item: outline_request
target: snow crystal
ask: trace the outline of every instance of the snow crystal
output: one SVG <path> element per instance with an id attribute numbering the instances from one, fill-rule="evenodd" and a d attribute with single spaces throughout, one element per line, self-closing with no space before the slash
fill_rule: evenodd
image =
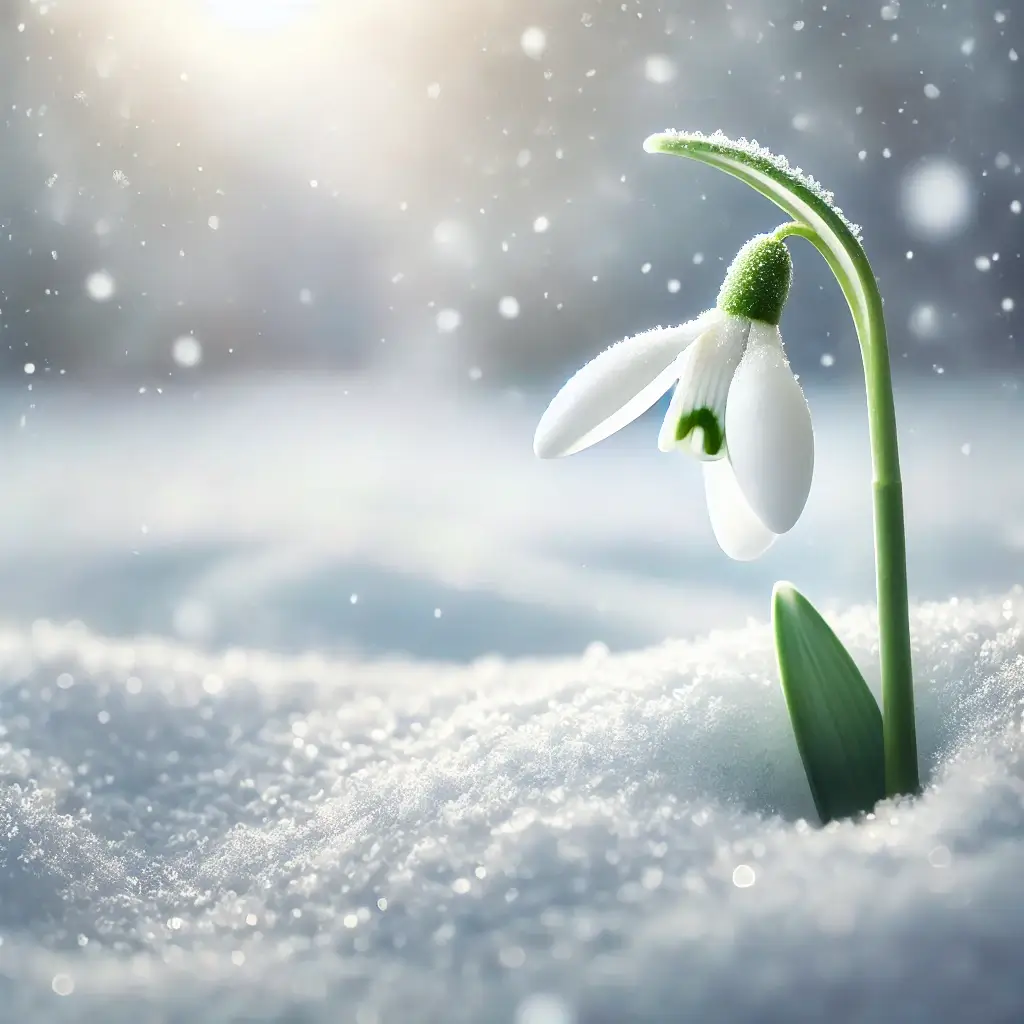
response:
<path id="1" fill-rule="evenodd" d="M 665 55 L 658 54 L 647 57 L 644 66 L 644 75 L 647 80 L 655 84 L 668 84 L 676 78 L 678 71 L 675 62 Z"/>
<path id="2" fill-rule="evenodd" d="M 550 225 L 549 217 L 542 215 L 535 218 L 533 225 L 533 229 L 535 233 L 543 233 L 547 231 Z"/>
<path id="3" fill-rule="evenodd" d="M 500 316 L 505 319 L 514 319 L 518 317 L 520 310 L 520 305 L 517 299 L 513 296 L 504 296 L 499 300 L 498 309 Z"/>
<path id="4" fill-rule="evenodd" d="M 202 361 L 202 346 L 198 339 L 191 335 L 187 335 L 177 338 L 172 344 L 172 357 L 175 363 L 184 368 L 191 368 L 196 366 Z"/>
<path id="5" fill-rule="evenodd" d="M 535 26 L 531 26 L 524 30 L 520 39 L 520 45 L 524 54 L 531 59 L 538 60 L 542 57 L 547 48 L 547 36 L 543 29 Z"/>
<path id="6" fill-rule="evenodd" d="M 922 238 L 933 241 L 940 241 L 958 234 L 966 227 L 973 213 L 973 188 L 967 172 L 957 163 L 947 157 L 929 157 L 917 164 L 905 177 L 902 184 L 902 212 L 909 227 Z"/>
<path id="7" fill-rule="evenodd" d="M 756 874 L 753 868 L 746 864 L 740 864 L 734 870 L 732 874 L 732 884 L 738 888 L 748 888 L 754 884 L 756 880 Z"/>
<path id="8" fill-rule="evenodd" d="M 436 325 L 439 332 L 444 333 L 450 333 L 456 330 L 460 326 L 462 319 L 460 312 L 457 310 L 449 308 L 438 310 L 436 317 Z"/>
<path id="9" fill-rule="evenodd" d="M 97 271 L 92 273 L 86 278 L 85 287 L 87 294 L 94 302 L 105 302 L 112 298 L 115 291 L 115 283 L 111 275 L 105 271 Z"/>
<path id="10" fill-rule="evenodd" d="M 54 976 L 51 983 L 51 987 L 54 993 L 59 996 L 66 996 L 71 995 L 74 991 L 75 986 L 72 978 L 66 974 L 61 973 Z"/>
<path id="11" fill-rule="evenodd" d="M 934 337 L 938 333 L 939 321 L 938 313 L 932 304 L 919 304 L 913 308 L 909 320 L 909 327 L 912 333 L 923 339 Z"/>
<path id="12" fill-rule="evenodd" d="M 937 99 L 941 94 L 939 87 L 932 83 L 929 83 L 924 86 L 923 91 L 925 96 L 930 99 Z"/>

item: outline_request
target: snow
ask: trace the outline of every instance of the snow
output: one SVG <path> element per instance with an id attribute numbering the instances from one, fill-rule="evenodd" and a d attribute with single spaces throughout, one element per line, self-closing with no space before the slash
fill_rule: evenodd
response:
<path id="1" fill-rule="evenodd" d="M 519 41 L 524 54 L 534 60 L 540 60 L 547 48 L 547 36 L 543 29 L 535 26 L 530 26 L 523 31 Z"/>
<path id="2" fill-rule="evenodd" d="M 966 170 L 958 163 L 946 157 L 937 156 L 926 158 L 910 169 L 903 179 L 901 199 L 902 213 L 910 229 L 920 237 L 932 241 L 941 241 L 958 235 L 966 228 L 974 213 L 973 186 Z"/>
<path id="3" fill-rule="evenodd" d="M 498 310 L 501 317 L 505 319 L 515 319 L 519 316 L 520 306 L 518 299 L 513 296 L 503 296 L 499 301 L 498 306 Z"/>
<path id="4" fill-rule="evenodd" d="M 291 659 L 249 649 L 213 656 L 158 639 L 117 642 L 79 628 L 36 627 L 0 633 L 0 695 L 6 724 L 0 814 L 4 829 L 2 931 L 8 1007 L 20 1020 L 135 1020 L 157 1011 L 210 1020 L 336 1020 L 339 1004 L 357 1021 L 506 1020 L 540 1015 L 538 997 L 551 992 L 569 1020 L 659 1020 L 663 1007 L 700 1019 L 816 1021 L 855 990 L 866 1019 L 994 1020 L 1024 995 L 1015 954 L 1024 902 L 1017 881 L 1024 845 L 1019 707 L 1024 697 L 1017 595 L 1006 614 L 1002 600 L 918 607 L 914 620 L 925 763 L 942 758 L 928 794 L 912 804 L 882 807 L 872 822 L 814 830 L 799 820 L 812 813 L 774 677 L 768 634 L 763 626 L 615 657 L 598 650 L 580 659 L 490 662 L 465 667 L 340 661 L 312 653 Z M 837 621 L 859 662 L 871 664 L 871 615 L 855 610 Z"/>
<path id="5" fill-rule="evenodd" d="M 647 57 L 644 63 L 644 76 L 648 82 L 661 85 L 671 83 L 679 73 L 675 62 L 670 58 L 662 54 L 655 54 Z"/>
<path id="6" fill-rule="evenodd" d="M 545 396 L 418 397 L 357 380 L 146 395 L 122 406 L 41 391 L 27 430 L 2 444 L 10 495 L 0 511 L 0 833 L 0 985 L 6 1014 L 29 1023 L 157 1020 L 566 1023 L 679 1020 L 1008 1020 L 1024 996 L 1016 951 L 1024 934 L 1020 865 L 1024 856 L 1023 591 L 1010 585 L 1024 537 L 1024 495 L 1016 475 L 996 472 L 1022 422 L 1017 401 L 989 384 L 900 396 L 914 593 L 960 592 L 958 601 L 916 601 L 912 616 L 925 796 L 879 809 L 874 821 L 817 828 L 776 680 L 765 614 L 771 580 L 787 575 L 824 606 L 843 606 L 833 623 L 875 686 L 873 614 L 849 599 L 870 589 L 867 467 L 862 456 L 862 395 L 806 382 L 819 433 L 819 472 L 805 518 L 763 563 L 734 567 L 715 551 L 689 463 L 654 451 L 657 411 L 593 452 L 551 465 L 533 461 L 528 441 Z M 457 654 L 447 628 L 504 637 L 506 655 Z M 551 620 L 567 645 L 555 653 L 540 656 Z M 415 598 L 429 639 L 417 640 L 406 617 Z M 175 608 L 196 632 L 173 639 L 170 614 Z M 68 515 L 39 517 L 39 494 Z M 280 597 L 297 586 L 306 597 L 292 607 Z"/>
<path id="7" fill-rule="evenodd" d="M 107 271 L 97 271 L 90 274 L 85 280 L 85 290 L 92 300 L 98 302 L 105 302 L 113 297 L 115 290 L 115 281 Z"/>
<path id="8" fill-rule="evenodd" d="M 928 339 L 938 335 L 940 328 L 940 318 L 935 306 L 931 304 L 919 304 L 912 309 L 908 324 L 910 331 L 919 338 Z"/>
<path id="9" fill-rule="evenodd" d="M 460 325 L 462 321 L 461 313 L 457 310 L 449 308 L 440 309 L 435 318 L 437 328 L 440 333 L 450 333 L 456 330 Z"/>
<path id="10" fill-rule="evenodd" d="M 191 335 L 183 335 L 175 340 L 172 346 L 172 356 L 175 363 L 184 368 L 191 368 L 196 366 L 202 361 L 202 346 L 198 339 Z"/>

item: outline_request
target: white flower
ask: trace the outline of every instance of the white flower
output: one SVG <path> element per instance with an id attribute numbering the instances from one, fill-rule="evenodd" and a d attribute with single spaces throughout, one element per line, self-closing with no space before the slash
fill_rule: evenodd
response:
<path id="1" fill-rule="evenodd" d="M 763 281 L 752 280 L 750 261 L 759 255 L 749 242 L 731 268 L 716 308 L 681 326 L 648 331 L 612 346 L 577 372 L 551 401 L 536 430 L 533 450 L 542 459 L 572 454 L 601 441 L 645 412 L 675 383 L 675 391 L 657 441 L 662 451 L 682 450 L 701 460 L 712 529 L 724 553 L 737 560 L 751 560 L 761 555 L 777 537 L 794 527 L 805 505 L 813 474 L 813 432 L 807 402 L 786 358 L 777 324 L 790 279 L 764 304 Z M 761 312 L 767 320 L 738 314 L 736 309 Z"/>

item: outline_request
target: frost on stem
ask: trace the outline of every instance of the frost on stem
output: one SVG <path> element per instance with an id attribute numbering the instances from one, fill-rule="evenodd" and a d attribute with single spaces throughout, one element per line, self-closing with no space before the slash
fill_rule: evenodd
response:
<path id="1" fill-rule="evenodd" d="M 696 147 L 726 157 L 741 152 L 747 165 L 775 179 L 782 177 L 791 185 L 809 192 L 814 199 L 828 207 L 829 211 L 837 216 L 858 242 L 862 240 L 860 227 L 845 217 L 842 211 L 834 202 L 834 195 L 799 167 L 794 168 L 785 157 L 774 153 L 754 140 L 740 139 L 731 139 L 719 130 L 707 136 L 700 132 L 688 132 L 669 129 L 650 137 L 644 142 L 644 148 L 649 152 L 665 151 L 666 146 L 692 144 Z"/>

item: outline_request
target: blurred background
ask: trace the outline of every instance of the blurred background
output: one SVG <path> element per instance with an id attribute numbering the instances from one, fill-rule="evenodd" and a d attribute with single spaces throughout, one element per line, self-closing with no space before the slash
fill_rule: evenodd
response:
<path id="1" fill-rule="evenodd" d="M 907 503 L 918 512 L 916 596 L 935 596 L 1014 581 L 1021 544 L 1013 492 L 997 507 L 978 498 L 994 482 L 1008 488 L 1006 455 L 1018 432 L 1021 303 L 1022 13 L 1003 2 L 681 0 L 8 0 L 0 9 L 0 95 L 4 106 L 0 242 L 0 442 L 7 464 L 0 608 L 9 618 L 78 617 L 103 630 L 173 632 L 205 642 L 309 643 L 454 657 L 577 649 L 591 639 L 635 644 L 763 612 L 765 584 L 802 566 L 835 602 L 872 597 L 859 354 L 840 292 L 813 250 L 797 246 L 794 290 L 781 326 L 819 422 L 819 464 L 827 481 L 830 437 L 865 475 L 816 484 L 807 522 L 744 575 L 718 555 L 702 512 L 697 476 L 660 459 L 622 458 L 625 441 L 580 457 L 582 468 L 534 466 L 529 448 L 536 417 L 564 377 L 611 340 L 660 323 L 681 322 L 713 303 L 725 267 L 745 239 L 783 219 L 773 206 L 729 178 L 688 162 L 643 154 L 644 136 L 669 126 L 757 138 L 828 185 L 864 235 L 886 302 L 907 446 L 920 446 Z M 984 556 L 962 547 L 981 508 L 991 525 Z M 624 530 L 665 539 L 640 553 L 620 551 Z M 296 566 L 316 567 L 317 584 L 295 597 Z M 626 434 L 646 454 L 656 427 L 646 422 Z M 847 515 L 857 532 L 827 547 Z M 700 579 L 682 607 L 679 581 Z"/>
<path id="2" fill-rule="evenodd" d="M 1019 362 L 1021 151 L 1020 20 L 1008 4 L 675 0 L 661 3 L 601 0 L 109 0 L 8 0 L 0 17 L 0 86 L 5 114 L 0 263 L 5 372 L 16 377 L 32 362 L 38 375 L 139 384 L 265 370 L 348 369 L 382 363 L 491 387 L 554 382 L 605 341 L 660 322 L 681 321 L 713 302 L 725 264 L 748 237 L 782 219 L 773 207 L 720 174 L 642 153 L 643 137 L 666 126 L 756 137 L 824 181 L 860 224 L 887 298 L 896 357 L 915 373 L 1015 369 Z M 835 287 L 811 251 L 798 254 L 796 289 L 787 317 L 787 342 L 803 373 L 820 372 L 819 357 L 831 353 L 830 375 L 856 374 L 857 360 Z"/>

